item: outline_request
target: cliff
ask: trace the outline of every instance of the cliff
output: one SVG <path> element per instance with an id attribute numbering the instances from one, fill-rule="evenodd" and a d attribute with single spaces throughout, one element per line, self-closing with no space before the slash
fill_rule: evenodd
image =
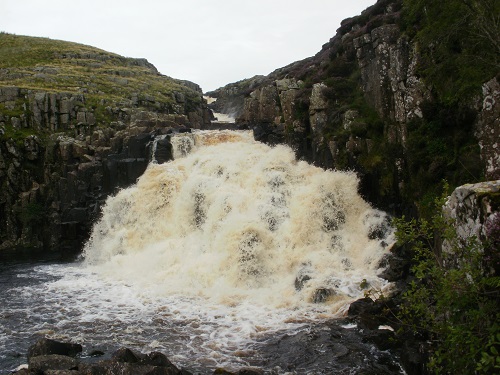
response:
<path id="1" fill-rule="evenodd" d="M 397 214 L 425 215 L 427 204 L 440 190 L 440 182 L 445 179 L 455 186 L 468 182 L 495 178 L 500 172 L 500 158 L 498 152 L 500 106 L 499 99 L 498 63 L 495 57 L 489 56 L 491 64 L 485 67 L 476 62 L 462 60 L 461 64 L 470 70 L 464 73 L 457 69 L 450 72 L 456 53 L 448 52 L 436 60 L 437 54 L 426 31 L 441 18 L 442 22 L 457 22 L 458 17 L 450 12 L 426 18 L 411 2 L 380 0 L 360 15 L 343 21 L 335 36 L 314 56 L 279 69 L 268 75 L 229 85 L 208 94 L 223 104 L 218 110 L 226 108 L 239 115 L 237 123 L 253 128 L 258 139 L 271 143 L 286 142 L 296 149 L 299 156 L 326 168 L 353 169 L 361 176 L 363 194 L 377 206 Z M 469 22 L 456 37 L 462 49 L 472 48 L 474 18 L 468 13 Z M 453 80 L 453 85 L 464 81 L 463 87 L 455 87 L 445 80 Z M 439 75 L 429 68 L 440 69 Z M 481 49 L 490 45 L 478 44 Z"/>
<path id="2" fill-rule="evenodd" d="M 147 165 L 154 136 L 187 127 L 200 128 L 211 120 L 200 88 L 196 84 L 163 76 L 147 60 L 127 58 L 83 45 L 47 39 L 0 34 L 0 249 L 19 247 L 79 250 L 102 203 L 109 194 L 134 182 L 144 171 Z"/>

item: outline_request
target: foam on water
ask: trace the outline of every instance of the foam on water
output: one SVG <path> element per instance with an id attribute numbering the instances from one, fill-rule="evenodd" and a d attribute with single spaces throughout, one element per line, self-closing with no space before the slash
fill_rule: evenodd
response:
<path id="1" fill-rule="evenodd" d="M 297 309 L 301 308 L 317 310 L 319 306 L 311 304 L 322 292 L 325 302 L 320 309 L 323 313 L 336 314 L 348 302 L 363 295 L 361 284 L 381 288 L 386 284 L 376 276 L 380 260 L 393 238 L 384 214 L 371 208 L 357 193 L 358 180 L 354 174 L 326 171 L 295 159 L 293 151 L 284 146 L 270 147 L 252 140 L 249 133 L 221 131 L 184 134 L 173 138 L 174 150 L 180 145 L 191 144 L 181 149 L 189 151 L 176 154 L 177 160 L 164 164 L 151 164 L 135 185 L 108 199 L 101 219 L 95 226 L 84 251 L 86 264 L 101 275 L 137 286 L 157 296 L 199 297 L 215 303 L 233 307 L 248 302 L 267 307 Z"/>
<path id="2" fill-rule="evenodd" d="M 103 278 L 87 267 L 79 265 L 50 265 L 34 267 L 29 273 L 33 279 L 47 280 L 42 284 L 18 287 L 5 291 L 9 296 L 9 314 L 19 321 L 14 323 L 11 318 L 0 330 L 0 353 L 5 353 L 21 343 L 34 342 L 36 337 L 47 336 L 58 340 L 85 343 L 87 351 L 97 348 L 107 351 L 124 345 L 144 352 L 156 350 L 167 353 L 170 359 L 179 365 L 197 365 L 203 367 L 225 366 L 229 368 L 248 364 L 241 354 L 250 350 L 251 344 L 261 336 L 283 328 L 283 320 L 291 315 L 289 311 L 262 306 L 255 306 L 246 300 L 236 308 L 220 304 L 207 303 L 205 299 L 197 297 L 167 296 L 162 297 L 132 285 L 121 282 Z M 300 328 L 300 323 L 287 323 L 287 330 Z M 21 326 L 29 331 L 20 331 Z M 5 319 L 9 317 L 0 316 L 0 320 Z"/>

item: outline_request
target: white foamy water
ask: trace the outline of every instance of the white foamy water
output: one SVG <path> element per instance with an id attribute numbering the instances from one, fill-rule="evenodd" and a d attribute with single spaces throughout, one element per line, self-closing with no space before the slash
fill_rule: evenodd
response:
<path id="1" fill-rule="evenodd" d="M 213 112 L 213 114 L 215 118 L 215 122 L 222 123 L 235 123 L 235 121 L 234 112 L 232 115 L 230 114 L 223 113 Z M 207 102 L 208 105 L 217 101 L 217 98 L 210 97 L 208 96 L 204 96 L 204 98 Z"/>
<path id="2" fill-rule="evenodd" d="M 213 114 L 216 120 L 214 121 L 221 123 L 235 123 L 235 119 L 236 120 L 234 116 L 227 114 L 214 112 Z"/>
<path id="3" fill-rule="evenodd" d="M 370 239 L 370 232 L 385 225 L 383 214 L 372 209 L 357 193 L 358 182 L 354 174 L 326 171 L 296 160 L 292 151 L 284 146 L 270 147 L 253 141 L 248 132 L 219 131 L 177 135 L 172 141 L 178 159 L 161 165 L 151 164 L 135 186 L 124 190 L 107 201 L 102 218 L 96 225 L 84 250 L 86 264 L 104 277 L 130 284 L 161 297 L 177 295 L 201 299 L 232 308 L 247 303 L 262 306 L 336 314 L 350 301 L 363 295 L 362 284 L 379 289 L 386 283 L 376 276 L 380 259 L 387 250 L 392 234 L 387 232 L 383 242 L 378 238 Z M 324 291 L 326 302 L 320 305 L 311 303 L 317 298 L 319 289 Z"/>
<path id="4" fill-rule="evenodd" d="M 14 342 L 38 335 L 84 343 L 90 348 L 105 345 L 128 346 L 144 352 L 155 350 L 164 352 L 177 365 L 194 365 L 204 368 L 223 366 L 234 369 L 255 361 L 254 344 L 277 331 L 298 331 L 304 324 L 342 315 L 350 302 L 363 296 L 367 287 L 379 290 L 387 286 L 386 281 L 377 277 L 380 259 L 388 250 L 394 238 L 384 213 L 373 209 L 357 194 L 358 182 L 354 174 L 325 171 L 295 159 L 292 150 L 284 146 L 270 147 L 254 141 L 251 132 L 200 132 L 179 135 L 172 138 L 175 160 L 164 164 L 151 163 L 137 184 L 109 198 L 85 248 L 83 264 L 39 266 L 18 276 L 31 282 L 10 288 L 3 293 L 10 306 L 1 315 L 0 348 L 11 348 Z M 21 326 L 31 334 L 19 332 Z"/>

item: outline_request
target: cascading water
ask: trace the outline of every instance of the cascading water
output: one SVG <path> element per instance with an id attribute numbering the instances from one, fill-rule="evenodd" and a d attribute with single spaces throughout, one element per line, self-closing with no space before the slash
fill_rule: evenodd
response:
<path id="1" fill-rule="evenodd" d="M 0 347 L 13 347 L 12 332 L 28 321 L 32 335 L 47 334 L 56 339 L 79 341 L 96 348 L 124 345 L 143 351 L 157 350 L 165 352 L 173 362 L 203 368 L 221 366 L 232 368 L 248 364 L 259 364 L 255 353 L 257 342 L 280 331 L 297 332 L 306 324 L 342 315 L 350 302 L 363 296 L 367 288 L 383 291 L 388 282 L 378 277 L 380 261 L 393 241 L 393 232 L 384 213 L 371 208 L 357 193 L 358 181 L 353 173 L 326 171 L 295 159 L 293 151 L 284 146 L 269 147 L 254 141 L 251 132 L 200 131 L 170 136 L 175 160 L 162 164 L 152 163 L 136 184 L 109 198 L 84 250 L 84 259 L 81 264 L 37 266 L 29 272 L 31 278 L 41 280 L 9 289 L 5 299 L 14 312 L 0 316 L 0 324 L 9 324 L 0 334 Z M 30 300 L 30 308 L 22 309 L 23 300 Z"/>
<path id="2" fill-rule="evenodd" d="M 362 284 L 381 289 L 385 282 L 377 277 L 380 260 L 392 238 L 370 238 L 372 233 L 386 224 L 382 213 L 372 209 L 357 193 L 357 179 L 353 174 L 327 171 L 295 160 L 293 152 L 285 146 L 270 147 L 253 141 L 250 133 L 222 132 L 200 132 L 172 137 L 175 157 L 184 156 L 166 164 L 151 164 L 135 186 L 125 190 L 108 200 L 101 220 L 96 224 L 84 251 L 85 261 L 99 273 L 148 290 L 159 296 L 178 295 L 185 297 L 198 297 L 233 306 L 246 301 L 257 305 L 309 310 L 312 302 L 324 302 L 321 307 L 313 306 L 314 311 L 335 314 L 350 301 L 363 296 Z"/>

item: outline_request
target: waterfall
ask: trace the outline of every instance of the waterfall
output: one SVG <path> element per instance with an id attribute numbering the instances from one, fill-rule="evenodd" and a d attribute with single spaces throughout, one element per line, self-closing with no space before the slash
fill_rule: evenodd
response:
<path id="1" fill-rule="evenodd" d="M 85 264 L 104 277 L 146 290 L 152 295 L 202 299 L 229 306 L 247 303 L 303 311 L 319 311 L 330 314 L 340 313 L 350 301 L 362 297 L 367 287 L 379 290 L 385 287 L 386 281 L 377 277 L 382 257 L 388 252 L 393 240 L 393 233 L 386 214 L 374 209 L 358 195 L 358 178 L 354 173 L 323 170 L 296 159 L 292 150 L 282 145 L 271 147 L 254 141 L 251 132 L 217 131 L 201 131 L 171 136 L 174 160 L 164 164 L 152 163 L 135 185 L 109 198 L 84 250 Z"/>
<path id="2" fill-rule="evenodd" d="M 168 135 L 164 134 L 166 135 L 161 134 L 163 135 L 159 135 L 155 136 L 152 142 L 151 147 L 151 152 L 150 159 L 151 163 L 158 163 L 157 156 L 158 143 L 163 141 L 167 139 Z"/>

